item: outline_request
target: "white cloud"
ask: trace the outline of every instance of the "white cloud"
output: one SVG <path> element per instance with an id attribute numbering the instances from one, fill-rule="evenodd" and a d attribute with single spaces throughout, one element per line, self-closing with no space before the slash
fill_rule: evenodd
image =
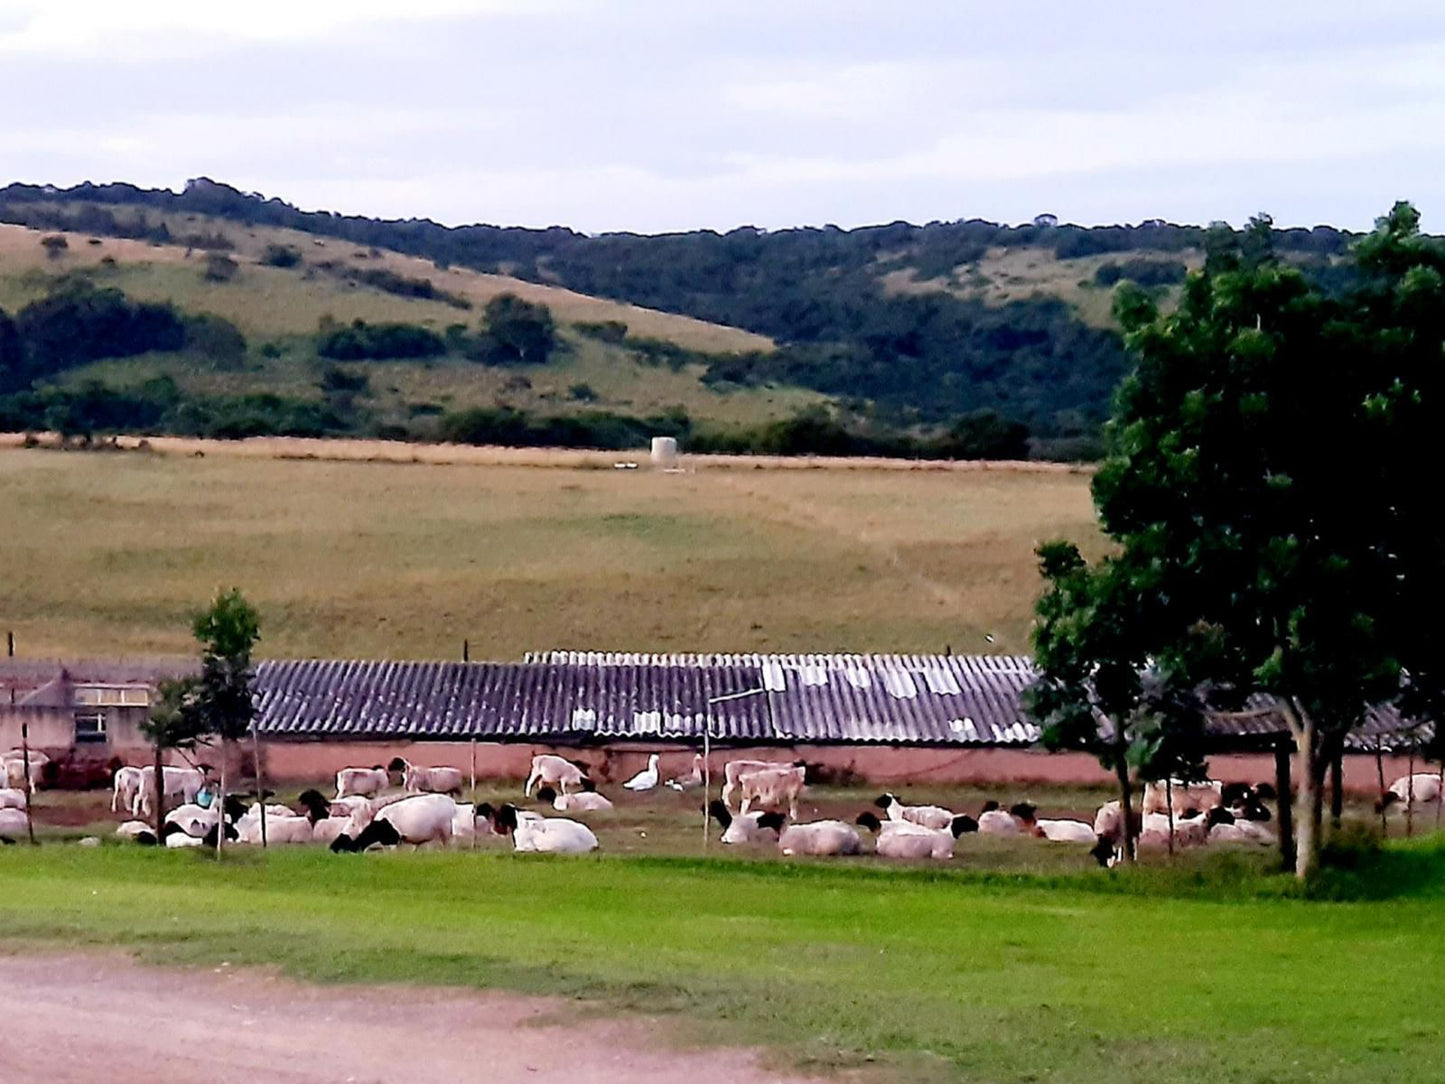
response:
<path id="1" fill-rule="evenodd" d="M 205 0 L 77 0 L 0 0 L 0 54 L 102 55 L 112 59 L 152 59 L 167 55 L 188 55 L 207 43 L 303 40 L 363 24 L 412 22 L 494 14 L 554 11 L 562 5 L 556 0 L 367 0 L 248 0 L 243 6 Z"/>

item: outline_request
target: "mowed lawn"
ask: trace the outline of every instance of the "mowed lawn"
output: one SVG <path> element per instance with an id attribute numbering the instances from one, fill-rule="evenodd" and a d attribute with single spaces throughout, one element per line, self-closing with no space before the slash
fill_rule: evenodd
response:
<path id="1" fill-rule="evenodd" d="M 261 608 L 265 656 L 458 658 L 465 638 L 478 659 L 558 647 L 647 651 L 786 651 L 991 652 L 1025 650 L 1032 603 L 1040 587 L 1032 551 L 1039 540 L 1064 535 L 1098 546 L 1086 475 L 1070 473 L 700 469 L 692 473 L 334 462 L 15 450 L 0 453 L 0 506 L 6 536 L 0 626 L 16 631 L 18 652 L 27 656 L 191 651 L 188 616 L 220 587 L 237 585 Z"/>
<path id="2" fill-rule="evenodd" d="M 491 852 L 344 856 L 298 851 L 233 856 L 220 866 L 198 854 L 125 848 L 9 847 L 0 852 L 0 940 L 15 951 L 29 944 L 123 946 L 151 961 L 213 966 L 276 964 L 295 976 L 326 981 L 441 983 L 568 995 L 664 1016 L 658 1040 L 766 1043 L 779 1061 L 823 1070 L 865 1068 L 864 1079 L 1059 1082 L 1328 1082 L 1437 1079 L 1445 982 L 1445 941 L 1438 930 L 1445 856 L 1438 843 L 1418 842 L 1389 856 L 1429 887 L 1386 902 L 1327 903 L 1287 897 L 1283 882 L 1224 877 L 1218 864 L 1187 875 L 1156 871 L 1035 877 L 813 863 L 777 864 L 620 857 L 556 859 Z"/>

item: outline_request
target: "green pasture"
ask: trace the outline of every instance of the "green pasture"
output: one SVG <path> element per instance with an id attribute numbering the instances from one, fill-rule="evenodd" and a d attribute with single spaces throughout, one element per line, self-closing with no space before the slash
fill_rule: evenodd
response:
<path id="1" fill-rule="evenodd" d="M 1298 896 L 1290 882 L 1260 875 L 1253 859 L 1217 854 L 1135 873 L 1003 874 L 958 870 L 884 868 L 870 861 L 789 863 L 606 856 L 565 859 L 514 856 L 500 851 L 343 856 L 307 849 L 231 855 L 222 865 L 204 855 L 123 847 L 6 847 L 0 855 L 0 938 L 15 952 L 43 946 L 120 946 L 149 961 L 197 965 L 274 965 L 297 977 L 328 982 L 413 982 L 507 989 L 577 998 L 578 1011 L 634 1010 L 663 1016 L 667 1042 L 763 1042 L 779 1062 L 827 1071 L 863 1069 L 865 1078 L 917 1081 L 1318 1082 L 1435 1078 L 1445 991 L 1445 943 L 1439 935 L 1445 851 L 1437 841 L 1397 845 L 1365 870 L 1333 875 L 1333 895 L 1383 897 L 1355 902 L 1323 902 Z"/>

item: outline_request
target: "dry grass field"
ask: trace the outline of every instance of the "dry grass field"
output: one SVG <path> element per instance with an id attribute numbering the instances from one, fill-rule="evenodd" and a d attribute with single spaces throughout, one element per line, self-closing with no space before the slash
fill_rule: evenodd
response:
<path id="1" fill-rule="evenodd" d="M 682 474 L 596 469 L 603 462 L 578 453 L 552 453 L 555 469 L 506 465 L 502 452 L 447 464 L 269 458 L 265 455 L 186 455 L 0 450 L 0 499 L 6 538 L 0 618 L 26 656 L 189 651 L 188 615 L 220 586 L 239 585 L 263 611 L 264 655 L 423 658 L 455 657 L 467 637 L 475 657 L 511 658 L 534 649 L 837 651 L 1023 650 L 1038 584 L 1032 552 L 1037 541 L 1061 535 L 1098 545 L 1086 476 L 1059 470 L 897 470 L 852 463 L 852 469 L 771 470 L 704 460 Z"/>

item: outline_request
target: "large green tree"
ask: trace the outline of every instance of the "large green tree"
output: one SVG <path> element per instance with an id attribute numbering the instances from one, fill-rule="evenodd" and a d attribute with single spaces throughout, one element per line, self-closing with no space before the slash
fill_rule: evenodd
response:
<path id="1" fill-rule="evenodd" d="M 1261 242 L 1211 253 L 1211 268 L 1188 279 L 1178 311 L 1162 315 L 1139 293 L 1123 290 L 1116 306 L 1136 368 L 1122 385 L 1107 433 L 1109 453 L 1092 487 L 1103 528 L 1118 546 L 1122 565 L 1148 571 L 1150 610 L 1142 651 L 1171 680 L 1239 696 L 1260 692 L 1274 697 L 1295 741 L 1298 767 L 1297 872 L 1305 877 L 1317 862 L 1323 771 L 1370 705 L 1397 698 L 1409 658 L 1428 661 L 1408 637 L 1420 620 L 1407 598 L 1439 560 L 1408 535 L 1434 513 L 1428 487 L 1403 482 L 1404 453 L 1441 428 L 1438 382 L 1441 342 L 1438 249 L 1420 237 L 1413 210 L 1402 204 L 1358 248 L 1359 285 L 1340 298 L 1326 297 Z M 1137 663 L 1142 646 L 1133 642 L 1112 661 Z M 1255 222 L 1245 238 L 1266 237 L 1263 222 Z"/>

